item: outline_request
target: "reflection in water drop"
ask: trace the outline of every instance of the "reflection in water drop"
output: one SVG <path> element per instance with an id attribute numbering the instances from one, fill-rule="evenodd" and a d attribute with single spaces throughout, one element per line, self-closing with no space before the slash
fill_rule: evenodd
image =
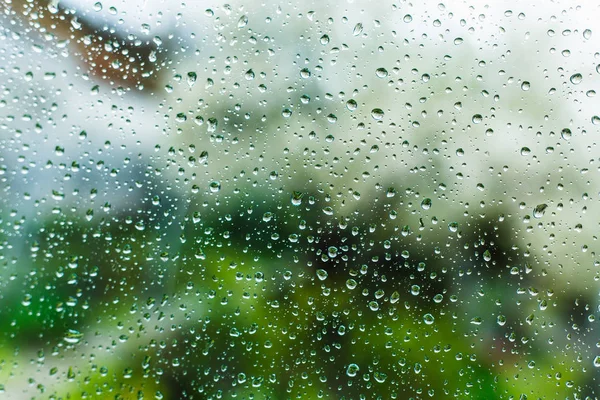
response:
<path id="1" fill-rule="evenodd" d="M 533 216 L 538 219 L 543 217 L 548 206 L 546 205 L 548 204 L 540 204 L 536 206 L 533 211 Z"/>

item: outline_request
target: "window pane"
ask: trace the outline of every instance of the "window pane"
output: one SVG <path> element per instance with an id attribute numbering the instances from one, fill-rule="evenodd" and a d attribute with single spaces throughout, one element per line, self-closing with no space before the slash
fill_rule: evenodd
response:
<path id="1" fill-rule="evenodd" d="M 599 104 L 595 96 L 600 80 L 600 56 L 596 24 L 600 12 L 595 2 L 316 2 L 262 3 L 242 0 L 228 3 L 129 0 L 96 2 L 29 0 L 0 1 L 0 394 L 7 399 L 182 399 L 410 399 L 435 398 L 510 399 L 593 399 L 599 395 L 600 343 L 596 318 L 600 313 L 600 263 L 596 250 L 600 211 Z"/>

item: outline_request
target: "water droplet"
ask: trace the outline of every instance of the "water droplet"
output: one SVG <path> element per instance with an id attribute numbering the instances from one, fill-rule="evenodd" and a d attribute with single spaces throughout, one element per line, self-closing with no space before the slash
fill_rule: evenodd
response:
<path id="1" fill-rule="evenodd" d="M 327 279 L 328 275 L 327 271 L 323 269 L 318 269 L 316 272 L 316 274 L 319 280 L 323 281 Z"/>
<path id="2" fill-rule="evenodd" d="M 600 125 L 600 117 L 596 115 L 594 115 L 591 119 L 592 124 L 596 125 Z"/>
<path id="3" fill-rule="evenodd" d="M 576 85 L 580 83 L 582 83 L 581 82 L 583 78 L 582 74 L 578 73 L 571 75 L 570 80 L 571 83 Z"/>
<path id="4" fill-rule="evenodd" d="M 384 116 L 384 113 L 382 109 L 378 108 L 374 108 L 371 112 L 371 115 L 374 120 L 382 120 Z"/>
<path id="5" fill-rule="evenodd" d="M 217 129 L 218 124 L 218 120 L 216 118 L 212 117 L 207 119 L 207 131 L 210 132 L 215 132 Z"/>
<path id="6" fill-rule="evenodd" d="M 561 132 L 561 137 L 565 140 L 570 140 L 572 136 L 572 131 L 568 128 L 563 128 Z"/>
<path id="7" fill-rule="evenodd" d="M 359 36 L 362 32 L 363 31 L 363 27 L 362 23 L 357 23 L 354 28 L 353 31 L 353 35 L 355 36 Z"/>
<path id="8" fill-rule="evenodd" d="M 244 77 L 244 78 L 249 81 L 254 79 L 255 78 L 255 74 L 253 70 L 251 69 L 245 72 Z"/>
<path id="9" fill-rule="evenodd" d="M 593 363 L 594 367 L 599 368 L 600 368 L 600 356 L 596 356 L 593 361 Z"/>
<path id="10" fill-rule="evenodd" d="M 358 106 L 356 101 L 352 99 L 351 99 L 346 102 L 346 106 L 349 111 L 354 111 L 356 110 Z"/>
<path id="11" fill-rule="evenodd" d="M 583 37 L 587 40 L 589 40 L 590 39 L 592 35 L 592 31 L 589 29 L 585 29 L 583 32 Z"/>
<path id="12" fill-rule="evenodd" d="M 483 254 L 483 257 L 484 261 L 488 262 L 491 261 L 492 257 L 491 252 L 489 250 L 485 250 Z"/>
<path id="13" fill-rule="evenodd" d="M 355 289 L 357 286 L 357 284 L 356 280 L 352 279 L 348 279 L 346 282 L 346 287 L 351 290 Z"/>
<path id="14" fill-rule="evenodd" d="M 291 200 L 292 205 L 296 206 L 300 206 L 304 195 L 304 193 L 297 191 L 295 191 L 292 193 Z"/>
<path id="15" fill-rule="evenodd" d="M 526 156 L 530 154 L 531 152 L 531 150 L 527 147 L 522 147 L 520 151 L 520 153 L 522 156 Z"/>
<path id="16" fill-rule="evenodd" d="M 25 294 L 21 302 L 23 306 L 28 307 L 30 304 L 31 306 L 32 295 L 30 294 Z"/>
<path id="17" fill-rule="evenodd" d="M 384 383 L 387 378 L 387 374 L 384 373 L 379 371 L 375 371 L 373 375 L 376 382 L 380 383 Z"/>
<path id="18" fill-rule="evenodd" d="M 428 210 L 431 208 L 432 204 L 432 200 L 430 198 L 426 198 L 421 202 L 421 206 L 423 210 Z"/>
<path id="19" fill-rule="evenodd" d="M 187 82 L 190 87 L 191 87 L 196 83 L 197 79 L 197 74 L 194 72 L 188 72 L 187 75 Z"/>
<path id="20" fill-rule="evenodd" d="M 338 251 L 337 247 L 333 246 L 330 246 L 327 252 L 329 257 L 331 258 L 335 258 L 337 255 Z"/>
<path id="21" fill-rule="evenodd" d="M 214 193 L 219 192 L 221 188 L 221 185 L 219 181 L 212 181 L 209 185 L 210 191 Z"/>
<path id="22" fill-rule="evenodd" d="M 413 18 L 410 14 L 406 14 L 403 18 L 403 20 L 405 23 L 409 23 L 412 22 Z"/>
<path id="23" fill-rule="evenodd" d="M 548 206 L 546 205 L 548 204 L 540 204 L 536 206 L 533 211 L 533 216 L 538 219 L 543 217 Z"/>
<path id="24" fill-rule="evenodd" d="M 269 212 L 265 212 L 263 215 L 263 220 L 264 222 L 268 222 L 272 220 L 273 216 L 273 213 Z"/>
<path id="25" fill-rule="evenodd" d="M 74 344 L 79 343 L 83 336 L 83 334 L 77 330 L 69 329 L 64 337 L 64 341 L 70 344 Z"/>
<path id="26" fill-rule="evenodd" d="M 247 15 L 242 15 L 238 21 L 238 25 L 237 23 L 238 28 L 242 28 L 246 26 L 247 25 L 249 20 Z"/>
<path id="27" fill-rule="evenodd" d="M 412 295 L 416 296 L 420 294 L 420 286 L 415 284 L 416 285 L 412 285 L 410 291 Z"/>
<path id="28" fill-rule="evenodd" d="M 527 91 L 529 90 L 531 85 L 530 86 L 530 82 L 526 81 L 525 81 L 521 83 L 521 88 L 523 91 Z"/>
<path id="29" fill-rule="evenodd" d="M 434 317 L 432 314 L 428 313 L 423 316 L 423 320 L 426 325 L 430 325 L 434 323 Z"/>
<path id="30" fill-rule="evenodd" d="M 323 35 L 320 39 L 320 43 L 323 45 L 327 45 L 330 41 L 330 40 L 329 36 L 325 34 L 326 35 Z"/>
<path id="31" fill-rule="evenodd" d="M 459 226 L 457 222 L 452 222 L 448 224 L 448 229 L 453 233 L 458 231 L 458 226 Z"/>
<path id="32" fill-rule="evenodd" d="M 346 374 L 350 377 L 355 377 L 360 369 L 358 365 L 354 363 L 352 363 L 347 367 Z"/>
<path id="33" fill-rule="evenodd" d="M 282 111 L 282 116 L 285 118 L 290 118 L 292 115 L 292 111 L 289 109 L 287 108 Z"/>
<path id="34" fill-rule="evenodd" d="M 310 78 L 311 74 L 310 70 L 307 68 L 302 68 L 300 72 L 300 76 L 305 79 L 306 79 Z"/>
<path id="35" fill-rule="evenodd" d="M 483 118 L 481 114 L 475 114 L 474 116 L 473 114 L 472 121 L 473 123 L 478 124 L 482 122 Z"/>
<path id="36" fill-rule="evenodd" d="M 387 77 L 388 75 L 388 71 L 384 68 L 380 68 L 376 69 L 376 75 L 378 78 L 382 78 L 382 79 Z"/>
<path id="37" fill-rule="evenodd" d="M 497 324 L 500 326 L 504 326 L 506 323 L 506 317 L 503 315 L 498 315 L 497 320 Z"/>

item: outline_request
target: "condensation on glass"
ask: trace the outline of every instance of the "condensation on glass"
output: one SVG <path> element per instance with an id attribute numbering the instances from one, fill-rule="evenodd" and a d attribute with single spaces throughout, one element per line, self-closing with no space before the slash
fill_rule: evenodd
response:
<path id="1" fill-rule="evenodd" d="M 595 96 L 600 84 L 599 7 L 591 1 L 521 2 L 290 2 L 280 4 L 238 0 L 230 2 L 0 0 L 0 397 L 7 399 L 444 399 L 594 399 L 600 395 L 600 282 L 598 239 L 600 216 L 600 104 Z"/>

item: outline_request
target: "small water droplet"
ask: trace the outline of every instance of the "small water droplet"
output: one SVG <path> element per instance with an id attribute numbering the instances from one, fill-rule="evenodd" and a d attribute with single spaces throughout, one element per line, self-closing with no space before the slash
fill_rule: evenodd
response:
<path id="1" fill-rule="evenodd" d="M 316 274 L 319 280 L 323 281 L 327 279 L 328 275 L 327 271 L 323 269 L 318 269 L 316 272 Z"/>
<path id="2" fill-rule="evenodd" d="M 529 90 L 531 85 L 530 86 L 530 82 L 526 81 L 525 81 L 521 83 L 521 88 L 523 91 L 527 91 Z"/>
<path id="3" fill-rule="evenodd" d="M 337 255 L 338 251 L 337 247 L 333 246 L 330 246 L 327 252 L 329 257 L 331 258 L 335 258 Z"/>
<path id="4" fill-rule="evenodd" d="M 483 254 L 483 257 L 484 261 L 488 262 L 491 261 L 492 257 L 491 252 L 489 250 L 485 250 Z"/>
<path id="5" fill-rule="evenodd" d="M 360 369 L 358 365 L 354 363 L 352 363 L 347 367 L 346 374 L 350 377 L 355 377 Z"/>
<path id="6" fill-rule="evenodd" d="M 565 140 L 570 140 L 572 136 L 572 131 L 568 128 L 563 128 L 561 132 L 561 137 Z"/>
<path id="7" fill-rule="evenodd" d="M 500 326 L 504 326 L 506 323 L 506 317 L 503 315 L 498 315 L 497 320 L 497 324 Z"/>
<path id="8" fill-rule="evenodd" d="M 246 26 L 247 25 L 249 20 L 247 15 L 242 15 L 238 21 L 238 25 L 237 23 L 238 28 L 242 28 Z"/>
<path id="9" fill-rule="evenodd" d="M 302 202 L 302 198 L 304 195 L 304 193 L 297 191 L 295 191 L 292 193 L 291 200 L 292 205 L 296 206 L 300 206 Z"/>
<path id="10" fill-rule="evenodd" d="M 78 331 L 73 329 L 69 329 L 64 337 L 64 341 L 70 344 L 74 344 L 79 343 L 83 336 L 83 334 L 82 333 Z"/>
<path id="11" fill-rule="evenodd" d="M 330 41 L 330 40 L 329 36 L 325 34 L 326 35 L 323 35 L 320 39 L 320 43 L 323 45 L 327 45 Z"/>
<path id="12" fill-rule="evenodd" d="M 546 206 L 548 205 L 543 203 L 536 206 L 533 211 L 533 216 L 538 219 L 543 217 L 548 206 Z"/>
<path id="13" fill-rule="evenodd" d="M 268 222 L 272 220 L 273 216 L 273 213 L 269 212 L 267 212 L 263 214 L 263 220 L 264 222 Z"/>
<path id="14" fill-rule="evenodd" d="M 311 73 L 309 69 L 307 68 L 302 68 L 300 72 L 300 76 L 305 79 L 307 79 L 311 77 Z"/>
<path id="15" fill-rule="evenodd" d="M 483 118 L 481 114 L 475 114 L 474 116 L 473 114 L 472 121 L 473 123 L 478 124 L 482 122 Z"/>
<path id="16" fill-rule="evenodd" d="M 412 285 L 410 291 L 412 295 L 416 296 L 420 294 L 420 286 L 415 284 L 416 285 Z"/>
<path id="17" fill-rule="evenodd" d="M 428 313 L 423 316 L 423 320 L 426 325 L 430 325 L 434 323 L 434 317 L 432 314 Z"/>
<path id="18" fill-rule="evenodd" d="M 387 378 L 387 374 L 384 373 L 379 371 L 375 371 L 373 375 L 376 382 L 380 383 L 384 383 Z"/>
<path id="19" fill-rule="evenodd" d="M 363 29 L 363 27 L 362 23 L 357 23 L 354 28 L 353 31 L 353 36 L 358 36 L 362 33 Z"/>
<path id="20" fill-rule="evenodd" d="M 592 31 L 589 29 L 585 29 L 583 32 L 583 37 L 587 40 L 589 40 L 590 39 L 592 35 Z"/>
<path id="21" fill-rule="evenodd" d="M 574 73 L 576 74 L 571 75 L 570 80 L 571 83 L 576 85 L 580 83 L 582 83 L 581 82 L 583 78 L 582 74 L 578 73 Z"/>
<path id="22" fill-rule="evenodd" d="M 384 116 L 384 113 L 382 109 L 378 108 L 374 108 L 371 112 L 371 115 L 374 120 L 382 120 Z"/>
<path id="23" fill-rule="evenodd" d="M 214 193 L 219 192 L 221 188 L 221 185 L 219 181 L 212 181 L 209 185 L 210 191 Z"/>
<path id="24" fill-rule="evenodd" d="M 421 206 L 423 210 L 428 210 L 431 208 L 432 204 L 432 200 L 430 198 L 426 198 L 421 202 Z"/>
<path id="25" fill-rule="evenodd" d="M 210 132 L 215 132 L 217 129 L 218 124 L 218 120 L 216 118 L 212 117 L 207 119 L 207 131 Z"/>
<path id="26" fill-rule="evenodd" d="M 253 70 L 251 69 L 249 69 L 244 75 L 245 79 L 249 81 L 254 79 L 255 78 L 255 74 Z"/>
<path id="27" fill-rule="evenodd" d="M 187 80 L 188 86 L 192 87 L 195 84 L 197 80 L 197 74 L 194 72 L 192 71 L 187 73 Z"/>
<path id="28" fill-rule="evenodd" d="M 376 72 L 376 76 L 379 78 L 386 78 L 388 75 L 388 71 L 384 68 L 379 68 L 374 72 Z"/>
<path id="29" fill-rule="evenodd" d="M 354 111 L 356 110 L 358 106 L 356 101 L 352 99 L 351 99 L 346 102 L 346 108 L 350 111 Z"/>

